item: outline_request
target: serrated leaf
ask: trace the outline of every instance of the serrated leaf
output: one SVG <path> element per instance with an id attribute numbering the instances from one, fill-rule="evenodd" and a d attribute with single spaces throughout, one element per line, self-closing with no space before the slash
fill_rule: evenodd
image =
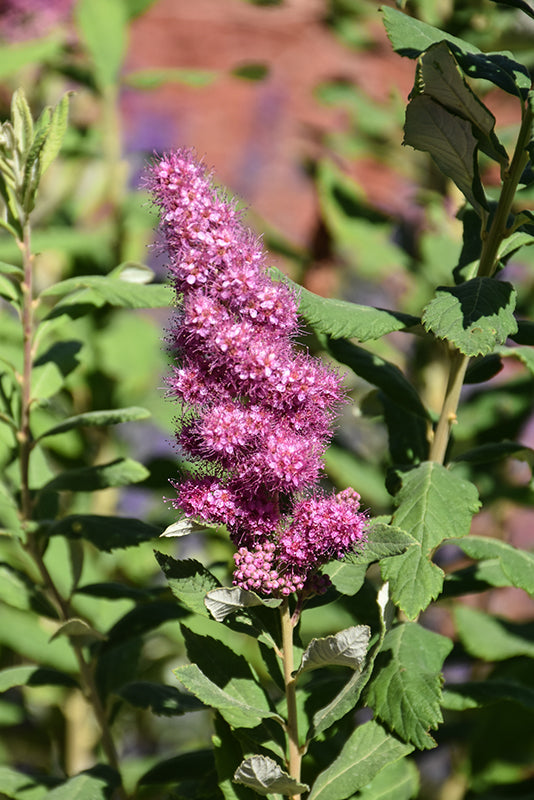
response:
<path id="1" fill-rule="evenodd" d="M 484 707 L 493 703 L 504 701 L 514 702 L 534 712 L 534 691 L 532 687 L 511 681 L 492 679 L 486 681 L 449 684 L 443 689 L 442 698 L 442 707 L 453 710 L 463 710 Z"/>
<path id="2" fill-rule="evenodd" d="M 365 545 L 359 553 L 352 554 L 348 557 L 352 563 L 357 564 L 363 563 L 370 564 L 383 559 L 404 553 L 410 547 L 417 544 L 417 540 L 410 534 L 398 527 L 382 522 L 371 522 L 366 529 L 366 540 Z"/>
<path id="3" fill-rule="evenodd" d="M 327 344 L 328 350 L 336 360 L 348 366 L 358 375 L 379 388 L 400 407 L 426 420 L 429 416 L 416 390 L 397 366 L 383 359 L 377 355 L 343 339 L 338 340 L 328 339 Z"/>
<path id="4" fill-rule="evenodd" d="M 511 284 L 484 277 L 476 277 L 455 287 L 438 287 L 435 296 L 426 307 L 423 314 L 423 323 L 426 329 L 441 339 L 445 339 L 453 344 L 463 353 L 468 356 L 486 355 L 517 331 L 517 324 L 513 315 L 516 301 L 516 292 Z"/>
<path id="5" fill-rule="evenodd" d="M 259 755 L 254 755 L 244 760 L 235 772 L 233 780 L 251 788 L 258 794 L 263 796 L 275 793 L 293 796 L 309 790 L 308 786 L 293 779 L 271 758 Z"/>
<path id="6" fill-rule="evenodd" d="M 253 592 L 237 587 L 228 588 L 223 587 L 208 591 L 204 601 L 208 610 L 216 621 L 221 622 L 229 615 L 241 609 L 259 606 L 263 606 L 271 608 L 278 608 L 281 604 L 283 600 L 275 598 L 262 598 Z"/>
<path id="7" fill-rule="evenodd" d="M 39 166 L 40 175 L 41 177 L 44 173 L 59 154 L 68 125 L 69 98 L 72 92 L 66 92 L 52 111 L 45 140 L 40 153 Z"/>
<path id="8" fill-rule="evenodd" d="M 3 669 L 0 673 L 0 692 L 4 692 L 12 688 L 20 686 L 26 686 L 35 687 L 52 685 L 55 686 L 76 687 L 77 683 L 71 676 L 58 670 L 47 667 L 43 667 L 32 665 L 27 665 Z"/>
<path id="9" fill-rule="evenodd" d="M 461 548 L 470 558 L 479 559 L 498 558 L 503 571 L 512 585 L 525 590 L 529 594 L 534 595 L 534 554 L 530 552 L 516 548 L 509 544 L 498 539 L 479 536 L 473 536 L 454 541 L 455 545 Z"/>
<path id="10" fill-rule="evenodd" d="M 389 581 L 392 600 L 412 619 L 434 599 L 438 596 L 443 584 L 443 571 L 430 561 L 435 548 L 446 538 L 459 538 L 468 534 L 472 517 L 479 507 L 478 494 L 474 485 L 452 473 L 444 467 L 434 462 L 425 462 L 403 475 L 401 489 L 395 499 L 398 507 L 393 516 L 392 523 L 412 535 L 420 545 L 409 548 L 404 554 L 381 561 L 381 571 L 383 579 Z"/>
<path id="11" fill-rule="evenodd" d="M 58 535 L 71 539 L 84 539 L 90 542 L 101 551 L 110 551 L 114 549 L 135 546 L 142 542 L 157 538 L 159 534 L 159 529 L 135 518 L 130 518 L 111 516 L 75 514 L 66 517 L 54 523 L 49 529 L 48 533 L 52 536 Z"/>
<path id="12" fill-rule="evenodd" d="M 100 89 L 104 90 L 117 84 L 122 63 L 126 50 L 127 38 L 127 18 L 124 0 L 79 0 L 75 6 L 77 27 L 82 41 L 90 55 L 93 62 L 95 81 Z"/>
<path id="13" fill-rule="evenodd" d="M 371 632 L 369 627 L 364 625 L 350 627 L 335 634 L 322 638 L 311 640 L 302 657 L 298 673 L 332 665 L 349 667 L 359 674 L 361 670 L 366 657 Z"/>
<path id="14" fill-rule="evenodd" d="M 170 716 L 182 715 L 191 711 L 197 711 L 203 709 L 204 705 L 193 696 L 180 692 L 176 687 L 145 681 L 136 681 L 127 684 L 116 690 L 116 694 L 131 705 L 138 708 L 150 709 L 155 715 Z"/>
<path id="15" fill-rule="evenodd" d="M 454 609 L 454 617 L 458 634 L 466 651 L 475 657 L 490 661 L 499 661 L 518 656 L 526 656 L 534 659 L 534 644 L 530 628 L 498 619 L 477 609 L 462 605 L 457 605 Z"/>
<path id="16" fill-rule="evenodd" d="M 82 644 L 89 644 L 98 641 L 105 641 L 106 637 L 83 620 L 78 618 L 72 618 L 61 624 L 50 638 L 50 642 L 61 636 L 65 636 L 73 639 Z"/>
<path id="17" fill-rule="evenodd" d="M 442 719 L 440 708 L 441 694 L 441 671 L 444 660 L 453 647 L 450 639 L 422 628 L 419 624 L 408 622 L 396 626 L 387 632 L 375 664 L 375 675 L 368 689 L 366 700 L 380 719 L 404 740 L 410 742 L 420 749 L 433 748 L 436 744 L 428 730 L 437 728 Z"/>
<path id="18" fill-rule="evenodd" d="M 47 296 L 68 295 L 50 313 L 48 317 L 56 316 L 64 311 L 63 305 L 70 305 L 74 301 L 78 304 L 94 304 L 98 306 L 107 303 L 115 307 L 132 308 L 151 308 L 170 307 L 172 303 L 172 296 L 169 286 L 162 284 L 145 284 L 135 283 L 119 278 L 90 275 L 68 279 L 47 288 L 41 293 L 42 297 Z"/>
<path id="19" fill-rule="evenodd" d="M 527 369 L 534 375 L 534 350 L 528 346 L 519 346 L 517 347 L 499 347 L 496 352 L 499 356 L 509 358 L 514 358 L 522 362 Z"/>
<path id="20" fill-rule="evenodd" d="M 467 84 L 453 55 L 446 42 L 440 42 L 432 45 L 419 59 L 414 90 L 415 92 L 427 95 L 450 111 L 471 123 L 473 127 L 473 132 L 479 143 L 481 149 L 505 168 L 508 164 L 508 155 L 494 133 L 495 118 Z"/>
<path id="21" fill-rule="evenodd" d="M 46 800 L 111 800 L 112 793 L 120 784 L 120 777 L 115 770 L 105 765 L 98 765 L 69 779 L 64 783 L 50 791 L 46 796 Z"/>
<path id="22" fill-rule="evenodd" d="M 419 773 L 413 761 L 404 758 L 389 765 L 379 772 L 373 780 L 361 790 L 358 796 L 358 800 L 411 800 L 418 797 L 419 785 Z"/>
<path id="23" fill-rule="evenodd" d="M 209 616 L 204 600 L 206 595 L 209 591 L 220 587 L 220 581 L 199 562 L 192 559 L 178 561 L 167 555 L 156 551 L 155 556 L 166 578 L 173 595 L 189 609 L 206 617 Z"/>
<path id="24" fill-rule="evenodd" d="M 425 95 L 418 95 L 409 102 L 406 111 L 404 144 L 421 151 L 429 153 L 442 173 L 453 181 L 480 216 L 487 204 L 478 172 L 476 157 L 478 146 L 477 140 L 473 133 L 469 122 L 450 112 L 438 103 Z"/>
<path id="25" fill-rule="evenodd" d="M 356 728 L 345 743 L 339 756 L 316 779 L 307 800 L 344 800 L 367 785 L 378 773 L 388 765 L 397 761 L 413 751 L 413 746 L 401 742 L 386 732 L 378 722 L 372 720 Z"/>
<path id="26" fill-rule="evenodd" d="M 24 156 L 30 149 L 33 139 L 33 120 L 31 112 L 23 90 L 18 88 L 13 95 L 11 105 L 11 118 L 18 148 L 20 153 Z"/>
<path id="27" fill-rule="evenodd" d="M 126 422 L 144 419 L 150 417 L 150 412 L 146 409 L 140 407 L 132 406 L 133 407 L 87 412 L 83 413 L 66 419 L 62 422 L 54 426 L 39 436 L 39 441 L 45 437 L 62 433 L 77 428 L 89 426 L 106 426 L 120 424 Z"/>
<path id="28" fill-rule="evenodd" d="M 140 463 L 131 459 L 121 459 L 102 465 L 75 469 L 60 474 L 54 478 L 44 487 L 42 491 L 96 491 L 107 488 L 124 486 L 145 480 L 149 475 L 148 470 Z"/>
<path id="29" fill-rule="evenodd" d="M 181 683 L 200 700 L 209 707 L 217 709 L 228 723 L 233 727 L 255 728 L 264 718 L 280 719 L 277 714 L 267 709 L 252 706 L 222 689 L 215 683 L 207 678 L 195 664 L 177 667 L 173 672 Z"/>
<path id="30" fill-rule="evenodd" d="M 269 271 L 274 279 L 285 283 L 292 288 L 299 302 L 299 313 L 315 331 L 329 336 L 333 339 L 344 338 L 355 338 L 362 342 L 379 338 L 394 331 L 404 330 L 420 323 L 419 318 L 408 314 L 354 303 L 338 299 L 320 297 L 292 281 L 279 270 L 273 267 Z"/>

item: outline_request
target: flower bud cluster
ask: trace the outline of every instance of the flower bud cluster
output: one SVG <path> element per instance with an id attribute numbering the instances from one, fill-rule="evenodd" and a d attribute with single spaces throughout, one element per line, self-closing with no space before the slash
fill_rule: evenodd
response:
<path id="1" fill-rule="evenodd" d="M 184 413 L 176 438 L 181 451 L 199 464 L 198 472 L 177 485 L 175 506 L 191 517 L 213 524 L 225 524 L 236 546 L 234 584 L 265 594 L 285 595 L 324 585 L 314 580 L 319 566 L 354 549 L 364 536 L 365 515 L 359 512 L 359 496 L 350 489 L 334 497 L 306 497 L 318 482 L 335 410 L 342 398 L 340 375 L 332 369 L 294 346 L 293 340 L 298 330 L 297 297 L 284 283 L 273 282 L 266 268 L 264 251 L 259 241 L 244 226 L 237 205 L 216 191 L 210 176 L 189 150 L 179 150 L 161 158 L 151 168 L 148 184 L 161 215 L 171 281 L 180 304 L 169 330 L 169 348 L 176 361 L 168 383 L 170 396 L 182 402 Z"/>

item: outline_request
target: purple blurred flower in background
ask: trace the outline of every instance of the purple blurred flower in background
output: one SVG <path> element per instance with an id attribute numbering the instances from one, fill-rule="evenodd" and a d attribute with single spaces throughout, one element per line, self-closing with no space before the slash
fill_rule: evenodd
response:
<path id="1" fill-rule="evenodd" d="M 9 41 L 17 41 L 46 35 L 51 28 L 67 19 L 75 0 L 0 0 L 0 38 Z"/>
<path id="2" fill-rule="evenodd" d="M 176 362 L 169 380 L 169 395 L 181 401 L 183 410 L 176 438 L 181 451 L 198 463 L 197 472 L 178 485 L 175 505 L 189 517 L 226 526 L 236 546 L 234 584 L 260 593 L 280 595 L 324 590 L 328 581 L 317 574 L 320 566 L 357 548 L 365 537 L 366 515 L 359 510 L 359 496 L 352 488 L 328 498 L 318 490 L 323 454 L 329 442 L 334 414 L 343 397 L 340 375 L 317 359 L 297 349 L 292 341 L 298 329 L 296 297 L 285 284 L 273 282 L 267 271 L 262 245 L 243 224 L 236 204 L 216 191 L 210 176 L 189 150 L 180 150 L 158 160 L 150 170 L 148 184 L 161 215 L 171 279 L 180 304 L 171 326 L 168 343 Z"/>

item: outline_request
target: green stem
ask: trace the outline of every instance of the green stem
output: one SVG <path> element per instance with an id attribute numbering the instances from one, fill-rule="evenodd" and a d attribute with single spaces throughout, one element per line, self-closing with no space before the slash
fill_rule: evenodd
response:
<path id="1" fill-rule="evenodd" d="M 531 107 L 528 103 L 522 107 L 522 121 L 511 164 L 505 175 L 497 208 L 488 231 L 482 232 L 482 250 L 476 277 L 491 277 L 497 269 L 499 248 L 503 240 L 509 235 L 508 222 L 520 178 L 528 162 L 529 154 L 526 148 L 531 139 L 533 119 Z M 470 358 L 462 354 L 458 349 L 450 347 L 449 356 L 449 375 L 444 400 L 430 449 L 429 460 L 444 464 L 452 427 L 455 423 L 461 390 Z"/>
<path id="2" fill-rule="evenodd" d="M 299 746 L 297 706 L 296 699 L 296 682 L 292 674 L 294 670 L 293 641 L 293 623 L 291 619 L 289 608 L 289 601 L 285 600 L 280 608 L 282 639 L 283 666 L 287 711 L 288 757 L 289 775 L 297 781 L 300 781 L 301 763 L 301 754 Z M 301 795 L 297 794 L 291 796 L 291 800 L 299 800 Z"/>

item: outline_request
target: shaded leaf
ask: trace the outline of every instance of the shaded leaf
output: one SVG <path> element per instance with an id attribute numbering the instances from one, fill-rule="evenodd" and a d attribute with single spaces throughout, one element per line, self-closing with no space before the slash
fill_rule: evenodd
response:
<path id="1" fill-rule="evenodd" d="M 199 779 L 199 776 L 211 776 L 215 771 L 213 753 L 211 749 L 199 749 L 194 751 L 184 753 L 161 762 L 149 769 L 138 781 L 138 785 L 142 786 L 156 784 L 175 783 L 184 779 Z"/>
<path id="2" fill-rule="evenodd" d="M 70 278 L 47 288 L 41 293 L 41 297 L 61 295 L 68 296 L 49 313 L 48 317 L 56 316 L 65 311 L 63 304 L 70 304 L 74 301 L 78 304 L 93 304 L 99 306 L 109 304 L 116 307 L 131 308 L 147 308 L 168 307 L 172 306 L 172 298 L 169 286 L 162 284 L 142 284 L 116 278 L 93 275 L 88 275 Z"/>
<path id="3" fill-rule="evenodd" d="M 499 356 L 509 358 L 514 358 L 522 362 L 529 372 L 534 375 L 534 352 L 531 347 L 525 346 L 521 346 L 517 347 L 499 347 L 496 352 Z M 525 329 L 523 325 L 523 332 Z"/>
<path id="4" fill-rule="evenodd" d="M 412 752 L 413 746 L 402 742 L 387 733 L 380 724 L 373 720 L 356 728 L 346 741 L 338 757 L 316 779 L 307 800 L 344 800 L 367 785 L 382 769 Z"/>
<path id="5" fill-rule="evenodd" d="M 397 10 L 385 6 L 381 8 L 387 34 L 395 51 L 413 58 L 417 57 L 433 44 L 444 40 L 457 46 L 461 51 L 480 54 L 480 50 L 473 45 L 463 40 L 447 34 L 441 30 Z"/>
<path id="6" fill-rule="evenodd" d="M 230 73 L 236 77 L 252 81 L 264 80 L 269 74 L 269 67 L 267 64 L 260 62 L 247 62 L 234 67 Z"/>
<path id="7" fill-rule="evenodd" d="M 74 514 L 66 517 L 53 524 L 48 531 L 51 536 L 59 535 L 72 539 L 86 539 L 101 551 L 110 551 L 114 549 L 135 546 L 142 542 L 157 538 L 160 529 L 134 518 L 129 518 L 99 515 Z"/>
<path id="8" fill-rule="evenodd" d="M 220 581 L 199 562 L 192 559 L 182 560 L 177 560 L 165 554 L 156 551 L 155 556 L 166 578 L 173 595 L 190 610 L 201 615 L 208 617 L 208 612 L 204 601 L 208 591 L 220 587 Z"/>
<path id="9" fill-rule="evenodd" d="M 477 609 L 466 606 L 457 605 L 454 609 L 454 617 L 458 634 L 466 651 L 475 657 L 490 661 L 499 661 L 518 656 L 526 656 L 534 659 L 534 632 L 532 626 L 515 624 L 496 618 Z"/>
<path id="10" fill-rule="evenodd" d="M 78 618 L 72 618 L 61 624 L 50 638 L 50 642 L 58 637 L 63 636 L 74 639 L 81 644 L 89 644 L 98 641 L 105 641 L 106 637 L 83 620 Z"/>
<path id="11" fill-rule="evenodd" d="M 169 525 L 160 535 L 160 537 L 169 537 L 169 538 L 186 536 L 192 534 L 205 532 L 213 529 L 212 527 L 198 523 L 194 520 L 184 517 Z"/>
<path id="12" fill-rule="evenodd" d="M 425 328 L 439 338 L 449 340 L 463 353 L 468 356 L 487 355 L 497 346 L 504 343 L 506 338 L 517 331 L 517 324 L 513 315 L 516 299 L 516 292 L 511 284 L 479 276 L 454 287 L 438 287 L 435 296 L 424 310 L 423 321 Z"/>
<path id="13" fill-rule="evenodd" d="M 182 693 L 175 687 L 147 681 L 135 681 L 118 688 L 115 693 L 131 705 L 140 708 L 150 709 L 155 715 L 172 716 L 182 715 L 189 712 L 203 709 L 204 705 L 198 700 L 190 695 Z"/>
<path id="14" fill-rule="evenodd" d="M 440 708 L 441 694 L 441 671 L 444 660 L 453 647 L 450 639 L 422 628 L 419 624 L 408 622 L 396 626 L 387 632 L 376 660 L 374 677 L 368 688 L 366 700 L 379 718 L 403 739 L 410 742 L 420 749 L 433 748 L 436 744 L 428 730 L 437 728 L 442 719 Z"/>
<path id="15" fill-rule="evenodd" d="M 87 412 L 68 418 L 49 429 L 39 437 L 38 441 L 47 436 L 56 435 L 77 428 L 88 426 L 104 426 L 120 424 L 126 422 L 149 418 L 151 413 L 146 409 L 140 407 L 132 406 L 133 407 L 106 410 Z"/>
<path id="16" fill-rule="evenodd" d="M 117 772 L 107 765 L 97 765 L 69 779 L 64 783 L 50 791 L 46 796 L 46 800 L 111 800 L 112 793 L 120 784 L 120 778 Z"/>
<path id="17" fill-rule="evenodd" d="M 237 587 L 228 588 L 222 587 L 208 592 L 204 601 L 207 608 L 215 620 L 221 622 L 229 615 L 236 612 L 237 610 L 257 606 L 265 606 L 271 608 L 278 608 L 281 604 L 283 600 L 275 598 L 262 598 L 253 592 Z"/>
<path id="18" fill-rule="evenodd" d="M 430 560 L 435 549 L 445 538 L 459 538 L 468 534 L 472 517 L 479 507 L 478 494 L 474 485 L 464 480 L 437 463 L 425 462 L 403 475 L 401 488 L 395 499 L 398 507 L 393 516 L 392 523 L 412 535 L 421 546 L 410 547 L 404 554 L 381 561 L 381 571 L 383 579 L 389 581 L 392 599 L 412 619 L 434 599 L 438 596 L 443 584 L 443 571 Z"/>
<path id="19" fill-rule="evenodd" d="M 469 557 L 476 559 L 487 559 L 498 558 L 502 569 L 511 585 L 521 588 L 530 594 L 534 596 L 534 554 L 530 552 L 520 549 L 498 539 L 477 536 L 463 538 L 452 543 L 461 548 Z"/>
<path id="20" fill-rule="evenodd" d="M 366 542 L 360 553 L 349 554 L 346 558 L 353 564 L 370 564 L 404 552 L 413 545 L 417 544 L 417 540 L 410 534 L 398 527 L 380 521 L 372 522 L 366 528 Z"/>
<path id="21" fill-rule="evenodd" d="M 225 800 L 253 800 L 257 796 L 243 785 L 234 783 L 233 778 L 236 768 L 243 756 L 243 751 L 232 730 L 219 714 L 215 714 L 214 725 L 215 733 L 212 739 L 219 786 Z"/>
<path id="22" fill-rule="evenodd" d="M 534 11 L 528 4 L 525 0 L 491 0 L 491 2 L 494 2 L 500 5 L 506 5 L 519 10 L 523 11 L 528 16 L 532 19 L 534 19 Z"/>
<path id="23" fill-rule="evenodd" d="M 312 640 L 304 652 L 298 673 L 332 665 L 349 667 L 359 674 L 361 670 L 366 657 L 371 632 L 369 627 L 365 625 L 361 625 L 348 628 L 337 633 L 326 637 Z"/>
<path id="24" fill-rule="evenodd" d="M 107 488 L 124 486 L 145 480 L 149 475 L 148 470 L 140 463 L 131 459 L 125 459 L 121 458 L 103 465 L 74 469 L 61 473 L 46 484 L 42 491 L 96 491 Z"/>
<path id="25" fill-rule="evenodd" d="M 12 688 L 19 686 L 29 686 L 33 687 L 46 686 L 50 685 L 55 686 L 76 687 L 77 683 L 75 679 L 65 673 L 55 669 L 33 665 L 24 665 L 26 666 L 11 667 L 0 671 L 0 692 L 4 692 Z"/>
<path id="26" fill-rule="evenodd" d="M 516 703 L 534 712 L 534 688 L 512 681 L 491 679 L 483 681 L 449 684 L 443 689 L 442 698 L 442 706 L 448 709 L 461 711 L 467 709 L 484 707 L 503 700 Z"/>
<path id="27" fill-rule="evenodd" d="M 310 790 L 307 785 L 298 782 L 292 778 L 271 758 L 259 755 L 254 755 L 244 760 L 234 774 L 234 781 L 245 785 L 253 789 L 257 794 L 265 796 L 275 792 L 292 796 Z"/>

